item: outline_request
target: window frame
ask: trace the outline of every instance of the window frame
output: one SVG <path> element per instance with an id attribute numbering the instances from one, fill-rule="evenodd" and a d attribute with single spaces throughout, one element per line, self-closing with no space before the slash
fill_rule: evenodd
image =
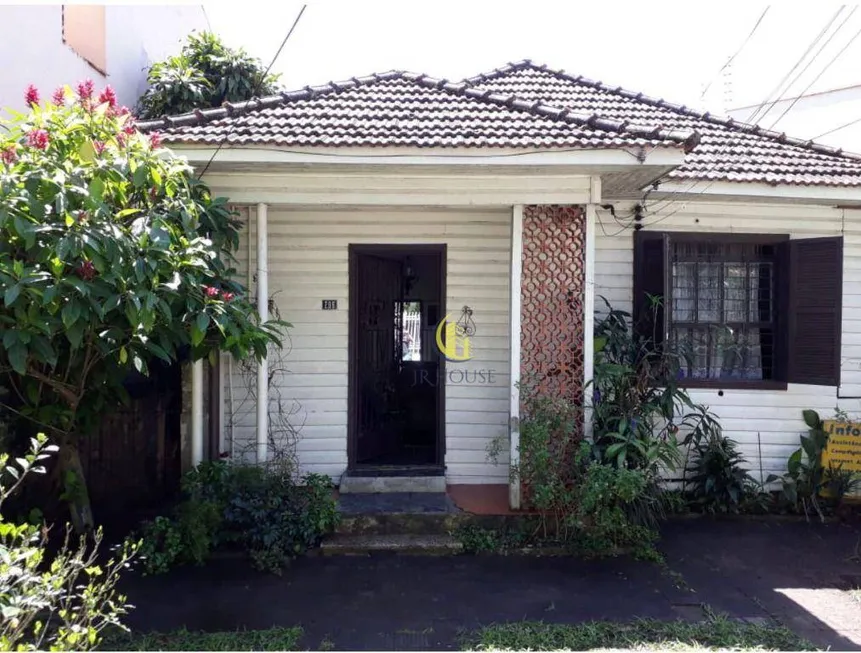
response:
<path id="1" fill-rule="evenodd" d="M 654 238 L 663 240 L 664 250 L 663 289 L 663 345 L 668 347 L 672 323 L 672 269 L 671 244 L 676 243 L 728 245 L 775 246 L 775 254 L 773 262 L 774 282 L 773 328 L 774 332 L 773 379 L 700 379 L 684 378 L 679 380 L 679 386 L 685 388 L 762 390 L 787 390 L 788 383 L 789 354 L 788 350 L 789 324 L 787 319 L 789 278 L 788 253 L 787 247 L 791 237 L 787 234 L 741 233 L 712 232 L 638 231 L 642 238 L 644 233 Z M 635 267 L 635 275 L 641 272 Z M 635 289 L 640 284 L 635 282 Z"/>

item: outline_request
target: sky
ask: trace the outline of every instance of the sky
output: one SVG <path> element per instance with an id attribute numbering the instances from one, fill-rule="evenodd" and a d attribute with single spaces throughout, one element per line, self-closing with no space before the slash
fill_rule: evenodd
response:
<path id="1" fill-rule="evenodd" d="M 413 0 L 321 0 L 265 2 L 245 0 L 238 2 L 203 2 L 211 27 L 231 45 L 240 46 L 269 64 L 303 4 L 308 5 L 297 27 L 272 69 L 283 74 L 284 86 L 293 88 L 393 69 L 403 69 L 456 80 L 524 58 L 671 101 L 719 112 L 764 101 L 842 5 L 828 2 L 782 3 L 730 2 L 640 3 L 559 1 Z M 812 50 L 813 65 L 787 90 L 787 97 L 802 92 L 820 73 L 810 92 L 861 83 L 861 12 L 856 5 L 847 5 L 826 35 L 835 34 L 826 48 Z M 768 6 L 759 27 L 729 67 L 719 76 L 720 69 L 740 47 Z M 831 65 L 830 60 L 851 41 L 844 53 Z M 704 87 L 713 80 L 710 91 L 703 97 Z"/>

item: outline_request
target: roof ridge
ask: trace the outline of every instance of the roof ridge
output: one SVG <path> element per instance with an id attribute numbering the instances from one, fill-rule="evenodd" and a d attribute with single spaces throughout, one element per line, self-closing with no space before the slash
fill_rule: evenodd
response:
<path id="1" fill-rule="evenodd" d="M 735 120 L 731 117 L 717 116 L 707 111 L 701 112 L 683 105 L 672 103 L 662 99 L 631 91 L 620 86 L 615 87 L 581 76 L 574 76 L 562 69 L 551 68 L 545 64 L 537 64 L 530 59 L 510 62 L 505 65 L 463 80 L 467 85 L 476 85 L 519 70 L 530 69 L 545 72 L 558 78 L 664 109 L 713 124 L 775 140 L 780 143 L 803 148 L 819 153 L 861 162 L 861 154 L 847 152 L 840 148 L 825 145 L 809 140 L 787 136 L 785 132 L 778 132 L 763 128 L 758 125 Z"/>
<path id="2" fill-rule="evenodd" d="M 658 125 L 652 126 L 606 118 L 597 113 L 585 114 L 539 101 L 530 101 L 513 94 L 502 94 L 474 88 L 464 81 L 453 82 L 443 78 L 436 78 L 426 75 L 419 75 L 413 82 L 457 95 L 546 118 L 617 133 L 629 133 L 646 138 L 674 141 L 684 145 L 686 153 L 690 151 L 700 142 L 700 134 L 695 131 L 664 129 Z"/>

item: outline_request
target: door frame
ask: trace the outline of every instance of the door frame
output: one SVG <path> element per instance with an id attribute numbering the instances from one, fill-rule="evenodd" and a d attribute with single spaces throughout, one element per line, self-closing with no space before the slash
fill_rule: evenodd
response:
<path id="1" fill-rule="evenodd" d="M 355 303 L 358 291 L 358 256 L 365 255 L 400 253 L 404 255 L 436 255 L 438 259 L 440 319 L 447 314 L 446 310 L 447 244 L 348 244 L 348 251 L 348 426 L 348 467 L 348 471 L 363 467 L 357 463 L 358 432 L 357 404 L 358 400 L 357 386 L 358 374 L 356 362 L 357 358 L 357 347 L 358 313 Z M 439 360 L 437 403 L 436 453 L 434 467 L 444 468 L 445 454 L 445 395 L 446 361 L 444 356 L 440 353 Z"/>

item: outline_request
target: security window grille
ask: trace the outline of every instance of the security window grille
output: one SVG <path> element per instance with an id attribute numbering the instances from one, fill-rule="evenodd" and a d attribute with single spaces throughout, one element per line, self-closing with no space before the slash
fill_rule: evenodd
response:
<path id="1" fill-rule="evenodd" d="M 769 380 L 774 378 L 775 326 L 775 246 L 758 244 L 677 242 L 670 244 L 671 270 L 669 333 L 671 347 L 680 357 L 681 373 L 685 378 L 696 379 Z"/>
<path id="2" fill-rule="evenodd" d="M 683 384 L 693 386 L 781 389 L 789 383 L 836 386 L 840 384 L 843 237 L 791 238 L 785 234 L 732 234 L 638 231 L 634 235 L 634 327 L 645 346 L 679 355 Z"/>

